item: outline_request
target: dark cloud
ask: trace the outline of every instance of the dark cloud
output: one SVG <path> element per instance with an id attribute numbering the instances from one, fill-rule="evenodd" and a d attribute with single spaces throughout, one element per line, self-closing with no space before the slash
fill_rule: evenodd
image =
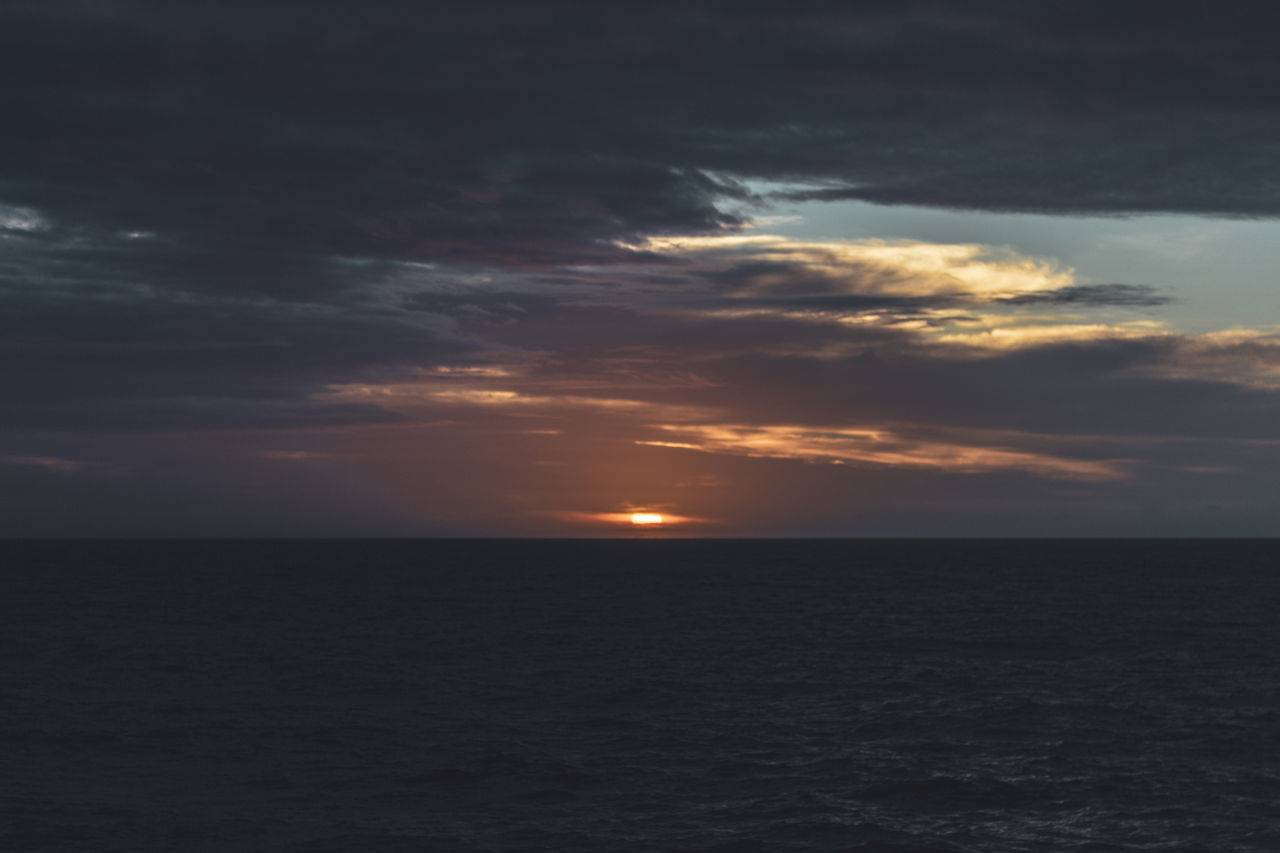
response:
<path id="1" fill-rule="evenodd" d="M 1109 439 L 1265 441 L 1273 437 L 1280 399 L 1269 379 L 1280 365 L 1280 347 L 1272 337 L 1256 333 L 1221 339 L 1171 334 L 1160 330 L 1116 336 L 1105 326 L 1089 327 L 1065 339 L 995 348 L 951 342 L 945 334 L 955 315 L 929 319 L 914 312 L 932 307 L 928 301 L 814 296 L 810 301 L 735 299 L 727 312 L 692 308 L 593 305 L 499 291 L 491 294 L 423 295 L 415 301 L 432 311 L 456 315 L 514 353 L 536 354 L 517 378 L 495 378 L 485 388 L 537 388 L 539 394 L 580 393 L 715 409 L 721 422 L 754 425 L 786 423 L 815 428 L 891 425 L 923 437 L 928 429 L 1012 431 L 1054 440 L 1083 440 L 1103 448 Z M 668 381 L 674 365 L 696 374 L 698 381 Z M 840 308 L 827 314 L 796 309 L 813 309 L 827 298 Z M 1094 304 L 1120 304 L 1104 286 Z M 885 316 L 889 322 L 843 322 Z"/>
<path id="2" fill-rule="evenodd" d="M 10 130 L 0 147 L 0 192 L 66 219 L 166 231 L 214 248 L 301 249 L 535 266 L 618 257 L 607 241 L 629 235 L 714 228 L 734 221 L 715 202 L 746 193 L 723 174 L 827 184 L 804 196 L 991 209 L 1075 212 L 1180 211 L 1267 216 L 1280 211 L 1272 181 L 1280 67 L 1266 32 L 1276 13 L 1262 6 L 1229 4 L 1208 17 L 1152 5 L 1134 21 L 1094 3 L 849 4 L 652 6 L 643 11 L 570 2 L 465 4 L 236 2 L 163 4 L 123 0 L 98 7 L 76 2 L 15 3 L 0 11 L 0 53 L 6 66 L 0 97 Z"/>
<path id="3" fill-rule="evenodd" d="M 772 261 L 750 261 L 708 273 L 707 279 L 729 293 L 749 293 L 767 290 L 771 295 L 736 297 L 733 304 L 852 312 L 889 311 L 904 314 L 932 309 L 974 305 L 980 302 L 1017 306 L 1112 307 L 1155 307 L 1168 304 L 1173 300 L 1152 285 L 1119 284 L 1073 285 L 1049 290 L 1030 291 L 1010 296 L 987 297 L 962 291 L 911 296 L 877 295 L 876 288 L 907 287 L 922 276 L 907 270 L 844 262 L 837 273 L 816 271 L 809 264 Z M 867 293 L 847 292 L 861 288 L 871 291 Z"/>
<path id="4" fill-rule="evenodd" d="M 1148 285 L 1116 284 L 1099 284 L 1095 285 L 1078 285 L 1047 291 L 1031 292 L 998 299 L 997 302 L 1013 305 L 1047 305 L 1113 307 L 1152 307 L 1168 304 L 1172 299 L 1162 294 L 1155 287 Z"/>
<path id="5" fill-rule="evenodd" d="M 37 235 L 0 244 L 0 394 L 0 427 L 121 428 L 226 427 L 259 424 L 296 425 L 388 420 L 397 417 L 376 407 L 324 404 L 311 399 L 334 382 L 378 379 L 433 364 L 465 360 L 480 347 L 455 335 L 448 318 L 417 313 L 373 292 L 384 275 L 381 266 L 359 267 L 329 258 L 229 258 L 154 243 L 153 239 L 83 234 Z"/>
<path id="6" fill-rule="evenodd" d="M 738 417 L 749 422 L 776 422 L 781 410 L 797 421 L 816 425 L 897 423 L 1012 430 L 1068 436 L 1152 436 L 1266 440 L 1274 435 L 1275 418 L 1280 417 L 1280 398 L 1270 389 L 1251 388 L 1214 378 L 1160 375 L 1158 368 L 1180 362 L 1179 347 L 1168 340 L 1157 339 L 1063 343 L 988 354 L 929 353 L 900 339 L 897 347 L 868 347 L 864 352 L 844 359 L 750 355 L 727 361 L 713 377 L 741 394 L 733 401 Z"/>
<path id="7" fill-rule="evenodd" d="M 905 306 L 914 301 L 910 298 L 894 298 L 875 295 L 876 291 L 904 284 L 920 277 L 917 273 L 887 264 L 873 264 L 841 259 L 825 269 L 815 268 L 814 260 L 835 261 L 829 257 L 823 258 L 819 252 L 819 257 L 793 260 L 747 260 L 708 272 L 705 278 L 719 289 L 731 294 L 770 293 L 766 299 L 836 304 L 843 300 L 851 306 L 899 303 Z M 935 302 L 954 301 L 936 297 Z M 928 300 L 918 299 L 921 304 Z"/>

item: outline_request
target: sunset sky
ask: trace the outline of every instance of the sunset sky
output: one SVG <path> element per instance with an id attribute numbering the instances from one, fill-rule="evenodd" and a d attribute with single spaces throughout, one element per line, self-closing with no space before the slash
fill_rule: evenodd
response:
<path id="1" fill-rule="evenodd" d="M 1134 2 L 450 3 L 302 0 L 7 0 L 0 15 L 0 536 L 766 536 L 1277 535 L 1280 525 L 1280 16 L 1275 4 Z M 633 524 L 633 513 L 663 516 L 663 524 Z"/>

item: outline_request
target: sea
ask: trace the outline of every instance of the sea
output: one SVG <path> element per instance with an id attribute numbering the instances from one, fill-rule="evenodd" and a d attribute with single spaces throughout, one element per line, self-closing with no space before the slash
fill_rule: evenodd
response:
<path id="1" fill-rule="evenodd" d="M 1205 540 L 643 540 L 12 541 L 0 543 L 0 851 L 929 851 L 1280 851 L 1280 542 Z"/>

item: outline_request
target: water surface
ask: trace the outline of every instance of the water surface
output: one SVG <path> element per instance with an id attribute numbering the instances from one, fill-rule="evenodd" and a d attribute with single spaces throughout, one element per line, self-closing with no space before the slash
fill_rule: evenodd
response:
<path id="1" fill-rule="evenodd" d="M 1280 850 L 1280 543 L 1209 541 L 656 541 L 0 542 L 0 743 L 0 848 L 15 850 L 361 851 L 762 850 L 973 851 Z"/>

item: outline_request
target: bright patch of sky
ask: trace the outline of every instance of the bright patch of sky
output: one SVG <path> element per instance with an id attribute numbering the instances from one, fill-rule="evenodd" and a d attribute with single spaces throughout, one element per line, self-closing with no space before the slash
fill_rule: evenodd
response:
<path id="1" fill-rule="evenodd" d="M 1280 220 L 1212 218 L 1186 215 L 1138 215 L 1126 217 L 1082 217 L 964 211 L 878 205 L 854 201 L 777 201 L 766 211 L 743 211 L 754 218 L 762 231 L 809 240 L 903 239 L 937 243 L 977 243 L 1006 247 L 1074 269 L 1078 284 L 1151 284 L 1174 302 L 1155 308 L 1126 309 L 1136 314 L 1154 314 L 1178 330 L 1195 333 L 1240 326 L 1258 328 L 1280 323 Z M 763 182 L 749 182 L 750 189 L 763 195 L 796 187 Z"/>

